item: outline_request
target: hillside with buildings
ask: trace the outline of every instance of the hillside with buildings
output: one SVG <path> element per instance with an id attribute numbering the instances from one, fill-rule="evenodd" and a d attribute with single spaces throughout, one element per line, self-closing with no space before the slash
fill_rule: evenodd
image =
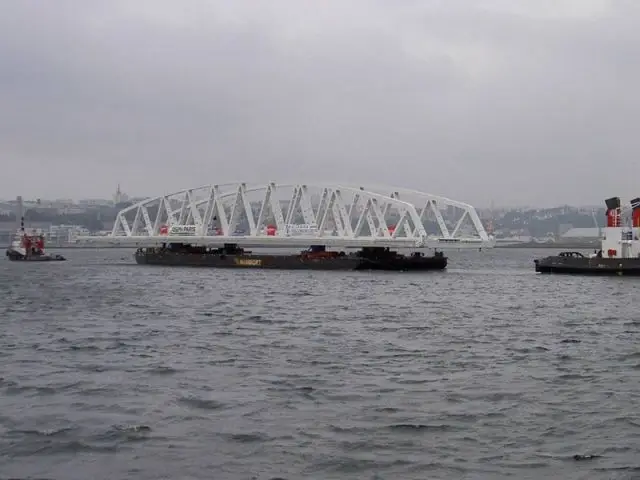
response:
<path id="1" fill-rule="evenodd" d="M 33 199 L 23 198 L 23 204 L 25 223 L 28 228 L 40 230 L 44 232 L 49 244 L 60 245 L 67 243 L 72 236 L 76 235 L 111 231 L 117 212 L 141 198 L 130 198 L 127 194 L 122 192 L 119 185 L 111 199 L 85 199 L 75 200 L 68 198 L 49 200 L 37 198 Z M 0 200 L 0 241 L 8 241 L 15 232 L 18 220 L 16 216 L 17 206 L 17 199 L 11 200 Z"/>
<path id="2" fill-rule="evenodd" d="M 487 229 L 493 233 L 497 239 L 521 242 L 551 242 L 589 240 L 597 239 L 600 234 L 599 229 L 604 226 L 605 218 L 605 209 L 601 207 L 582 207 L 562 206 L 543 209 L 535 208 L 506 208 L 498 210 L 484 210 L 479 213 Z"/>

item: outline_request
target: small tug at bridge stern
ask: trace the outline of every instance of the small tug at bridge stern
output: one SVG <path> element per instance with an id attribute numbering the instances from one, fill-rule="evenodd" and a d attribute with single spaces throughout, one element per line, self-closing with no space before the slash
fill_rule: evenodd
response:
<path id="1" fill-rule="evenodd" d="M 590 275 L 613 275 L 640 276 L 640 197 L 630 201 L 630 206 L 631 216 L 630 221 L 623 220 L 623 213 L 619 196 L 604 200 L 607 208 L 607 225 L 603 230 L 603 236 L 601 240 L 601 249 L 588 257 L 578 252 L 562 252 L 558 255 L 534 260 L 535 272 L 544 273 L 577 274 Z"/>

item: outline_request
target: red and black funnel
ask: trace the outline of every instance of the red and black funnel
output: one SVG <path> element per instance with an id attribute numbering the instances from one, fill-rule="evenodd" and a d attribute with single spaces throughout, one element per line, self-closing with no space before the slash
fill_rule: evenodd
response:
<path id="1" fill-rule="evenodd" d="M 612 197 L 605 200 L 605 205 L 606 203 L 607 210 L 612 210 L 619 209 L 621 205 L 621 202 L 619 197 Z"/>
<path id="2" fill-rule="evenodd" d="M 631 200 L 630 202 L 632 210 L 632 225 L 635 229 L 635 227 L 640 227 L 640 197 Z"/>
<path id="3" fill-rule="evenodd" d="M 620 210 L 621 202 L 619 197 L 612 197 L 605 200 L 605 202 L 607 209 L 606 215 L 607 217 L 607 227 L 620 227 L 620 217 L 621 212 Z"/>

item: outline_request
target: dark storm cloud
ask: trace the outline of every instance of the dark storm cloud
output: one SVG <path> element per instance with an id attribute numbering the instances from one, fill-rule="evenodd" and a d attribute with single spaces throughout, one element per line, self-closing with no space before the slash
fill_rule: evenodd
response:
<path id="1" fill-rule="evenodd" d="M 242 2 L 89 1 L 59 1 L 44 8 L 42 2 L 17 1 L 4 3 L 0 23 L 0 141 L 2 163 L 32 164 L 42 172 L 42 178 L 3 175 L 0 179 L 0 195 L 106 196 L 119 180 L 129 193 L 154 194 L 210 182 L 323 179 L 350 182 L 388 183 L 421 189 L 480 204 L 511 203 L 599 202 L 607 194 L 636 195 L 638 94 L 639 11 L 636 3 L 588 0 L 547 2 L 461 1 Z"/>

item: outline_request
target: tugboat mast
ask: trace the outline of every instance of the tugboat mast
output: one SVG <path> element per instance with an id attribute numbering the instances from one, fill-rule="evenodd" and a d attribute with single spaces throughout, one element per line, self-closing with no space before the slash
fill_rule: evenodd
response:
<path id="1" fill-rule="evenodd" d="M 17 196 L 16 200 L 17 204 L 17 206 L 16 217 L 20 219 L 20 230 L 23 234 L 24 232 L 24 218 L 23 203 L 22 196 Z"/>

